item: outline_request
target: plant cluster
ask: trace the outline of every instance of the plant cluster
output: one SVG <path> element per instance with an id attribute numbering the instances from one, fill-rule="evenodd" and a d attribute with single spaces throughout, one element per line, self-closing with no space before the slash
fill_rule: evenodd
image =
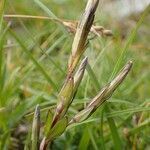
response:
<path id="1" fill-rule="evenodd" d="M 112 94 L 116 89 L 122 82 L 127 75 L 130 70 L 132 66 L 132 62 L 130 61 L 126 64 L 116 77 L 101 90 L 93 99 L 89 101 L 85 108 L 76 114 L 73 118 L 69 119 L 66 115 L 67 112 L 77 92 L 79 86 L 82 80 L 86 67 L 88 63 L 88 59 L 87 57 L 83 58 L 78 68 L 78 63 L 79 63 L 88 44 L 88 35 L 91 30 L 95 30 L 96 29 L 92 26 L 94 20 L 95 14 L 99 1 L 100 0 L 89 0 L 86 7 L 84 12 L 77 26 L 74 39 L 72 46 L 72 49 L 68 64 L 67 76 L 63 86 L 58 96 L 58 102 L 56 108 L 54 112 L 49 111 L 48 113 L 46 122 L 44 126 L 44 131 L 43 138 L 39 146 L 39 141 L 40 141 L 39 137 L 40 129 L 40 115 L 39 106 L 36 108 L 33 122 L 32 135 L 32 149 L 38 149 L 38 145 L 40 148 L 40 150 L 44 150 L 47 148 L 48 144 L 52 142 L 52 140 L 53 140 L 59 136 L 65 131 L 67 127 L 75 123 L 78 123 L 83 121 L 93 114 L 97 108 L 103 104 Z"/>

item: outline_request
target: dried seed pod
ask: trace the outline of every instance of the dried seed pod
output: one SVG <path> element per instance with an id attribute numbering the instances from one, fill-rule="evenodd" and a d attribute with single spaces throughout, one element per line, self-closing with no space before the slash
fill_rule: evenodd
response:
<path id="1" fill-rule="evenodd" d="M 125 78 L 129 72 L 132 66 L 132 61 L 129 61 L 118 74 L 115 78 L 100 91 L 89 103 L 86 107 L 86 108 L 81 111 L 74 116 L 69 123 L 69 125 L 73 123 L 80 122 L 86 119 L 100 106 L 108 99 L 122 82 Z"/>
<path id="2" fill-rule="evenodd" d="M 112 36 L 113 34 L 111 30 L 103 30 L 103 35 L 108 36 Z"/>
<path id="3" fill-rule="evenodd" d="M 113 93 L 122 82 L 129 72 L 132 66 L 132 61 L 129 61 L 122 69 L 114 79 L 100 91 L 98 95 L 92 100 L 91 101 L 88 105 L 87 107 L 90 107 L 94 105 L 97 107 L 98 107 L 113 94 Z M 102 94 L 105 89 L 105 92 L 102 96 L 101 92 Z"/>
<path id="4" fill-rule="evenodd" d="M 75 69 L 79 60 L 85 49 L 85 47 L 87 40 L 88 33 L 90 32 L 91 27 L 93 23 L 94 18 L 96 9 L 98 5 L 99 1 L 100 0 L 89 0 L 86 7 L 85 11 L 81 18 L 79 23 L 78 24 L 75 36 L 72 47 L 72 51 L 69 61 L 68 68 L 70 73 L 72 73 Z"/>
<path id="5" fill-rule="evenodd" d="M 100 91 L 100 93 L 93 99 L 92 100 L 89 104 L 88 106 L 87 104 L 87 107 L 78 113 L 73 117 L 69 123 L 69 125 L 73 123 L 84 121 L 86 119 L 94 112 L 99 105 L 108 88 L 106 85 L 105 89 L 104 87 L 102 91 Z"/>
<path id="6" fill-rule="evenodd" d="M 108 99 L 113 93 L 117 88 L 123 81 L 131 69 L 132 67 L 132 63 L 133 65 L 132 61 L 129 61 L 122 69 L 114 79 L 110 82 L 108 90 L 105 95 L 104 99 Z"/>

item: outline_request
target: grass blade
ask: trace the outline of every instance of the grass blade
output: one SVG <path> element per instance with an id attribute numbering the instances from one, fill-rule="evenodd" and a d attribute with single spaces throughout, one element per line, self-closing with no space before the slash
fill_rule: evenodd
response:
<path id="1" fill-rule="evenodd" d="M 0 34 L 2 32 L 3 24 L 3 18 L 5 6 L 6 0 L 1 0 L 0 3 Z"/>
<path id="2" fill-rule="evenodd" d="M 33 44 L 39 48 L 39 50 L 44 54 L 39 58 L 39 62 L 43 60 L 47 57 L 48 57 L 48 59 L 55 67 L 57 69 L 62 73 L 64 73 L 64 72 L 59 65 L 56 64 L 54 60 L 53 62 L 53 60 L 50 56 L 49 54 L 55 49 L 57 45 L 61 43 L 61 42 L 67 37 L 63 35 L 55 41 L 52 45 L 51 47 L 50 45 L 50 49 L 49 47 L 45 52 L 44 50 L 32 35 L 28 29 L 22 21 L 20 19 L 20 23 L 27 33 L 33 42 Z M 32 68 L 31 66 L 31 70 L 35 69 L 34 68 L 34 67 Z M 28 48 L 29 50 L 32 48 Z"/>
<path id="3" fill-rule="evenodd" d="M 47 116 L 44 129 L 44 133 L 47 138 L 49 132 L 50 132 L 51 127 L 53 118 L 53 115 L 49 109 Z"/>
<path id="4" fill-rule="evenodd" d="M 150 125 L 150 119 L 148 119 L 142 123 L 138 126 L 134 128 L 129 131 L 129 135 L 131 135 L 141 131 L 141 130 L 145 130 L 145 128 L 149 129 Z"/>
<path id="5" fill-rule="evenodd" d="M 51 85 L 53 88 L 54 90 L 55 88 L 58 92 L 58 88 L 57 85 L 53 82 L 53 78 L 52 80 L 51 78 L 47 73 L 43 67 L 41 65 L 32 55 L 28 50 L 24 44 L 23 41 L 21 41 L 19 37 L 11 30 L 10 31 L 11 35 L 13 36 L 20 45 L 22 48 L 22 49 L 29 57 L 34 64 L 43 75 L 46 79 Z"/>
<path id="6" fill-rule="evenodd" d="M 100 135 L 101 135 L 100 139 L 101 145 L 101 149 L 103 150 L 107 149 L 105 147 L 105 142 L 103 132 L 104 116 L 104 106 L 101 113 L 100 126 Z"/>
<path id="7" fill-rule="evenodd" d="M 109 113 L 108 111 L 107 116 L 108 117 L 114 117 L 123 115 L 133 113 L 145 111 L 150 111 L 150 107 L 145 107 L 147 108 L 143 107 L 135 107 L 137 108 L 134 107 L 132 108 L 126 109 L 124 110 L 116 111 Z"/>
<path id="8" fill-rule="evenodd" d="M 148 6 L 143 13 L 140 18 L 137 24 L 136 25 L 135 29 L 134 27 L 130 35 L 129 34 L 129 38 L 128 38 L 126 43 L 121 53 L 121 54 L 118 59 L 113 71 L 111 76 L 110 79 L 110 80 L 114 78 L 114 77 L 118 71 L 120 67 L 125 55 L 126 55 L 126 53 L 129 48 L 129 47 L 132 43 L 134 39 L 139 28 L 143 22 L 145 18 L 148 14 L 149 13 L 150 5 L 148 5 Z"/>
<path id="9" fill-rule="evenodd" d="M 37 95 L 39 96 L 33 96 L 33 97 L 29 99 L 17 106 L 13 112 L 9 115 L 8 123 L 9 127 L 13 127 L 17 122 L 18 124 L 18 122 L 29 110 L 30 109 L 34 106 L 41 101 L 41 95 Z"/>
<path id="10" fill-rule="evenodd" d="M 113 147 L 117 150 L 121 150 L 122 148 L 122 143 L 119 135 L 117 129 L 116 125 L 112 117 L 108 118 L 107 119 L 108 123 L 111 131 L 111 133 L 113 140 L 115 146 Z M 106 105 L 105 110 L 106 112 L 110 112 L 108 105 L 107 107 Z"/>
<path id="11" fill-rule="evenodd" d="M 87 64 L 87 68 L 86 69 L 90 77 L 93 82 L 93 84 L 96 90 L 98 91 L 100 87 L 99 81 L 98 80 L 95 74 L 90 65 L 91 64 Z"/>
<path id="12" fill-rule="evenodd" d="M 87 150 L 90 138 L 90 136 L 88 130 L 88 125 L 84 130 L 82 137 L 80 141 L 78 149 L 81 150 Z"/>
<path id="13" fill-rule="evenodd" d="M 63 25 L 59 23 L 59 21 L 52 20 L 54 19 L 59 20 L 59 18 L 46 6 L 39 0 L 34 0 L 35 3 L 47 14 L 49 14 L 47 15 L 53 19 L 51 20 L 58 24 L 59 28 L 60 26 L 60 30 L 61 28 L 63 32 L 67 34 L 67 33 Z"/>
<path id="14" fill-rule="evenodd" d="M 58 19 L 54 13 L 48 8 L 39 0 L 34 0 L 35 3 L 43 10 L 51 17 L 54 19 Z"/>
<path id="15" fill-rule="evenodd" d="M 2 72 L 3 64 L 3 40 L 4 42 L 3 35 L 4 37 L 3 30 L 3 16 L 5 7 L 5 3 L 6 1 L 5 0 L 1 0 L 0 3 L 0 79 L 1 81 L 2 74 L 3 70 Z"/>
<path id="16" fill-rule="evenodd" d="M 94 138 L 93 134 L 91 130 L 92 129 L 88 129 L 88 130 L 92 144 L 95 150 L 99 150 L 99 149 L 95 141 L 96 141 Z"/>
<path id="17" fill-rule="evenodd" d="M 122 146 L 121 141 L 121 140 L 117 130 L 117 128 L 113 119 L 114 118 L 110 118 L 108 119 L 107 117 L 110 128 L 114 143 L 114 144 L 116 147 L 115 148 L 119 150 L 119 147 L 121 150 L 121 144 Z M 95 84 L 94 84 L 97 91 L 98 91 L 100 86 L 95 75 L 93 74 L 95 73 L 91 73 L 90 75 L 92 77 L 93 81 Z M 107 111 L 105 112 L 109 111 L 108 107 L 105 111 Z M 90 66 L 90 73 L 92 70 L 92 69 Z"/>
<path id="18" fill-rule="evenodd" d="M 32 129 L 31 142 L 32 140 L 31 150 L 38 150 L 39 145 L 39 141 L 40 127 L 40 112 L 39 105 L 37 105 L 35 110 L 33 122 Z"/>

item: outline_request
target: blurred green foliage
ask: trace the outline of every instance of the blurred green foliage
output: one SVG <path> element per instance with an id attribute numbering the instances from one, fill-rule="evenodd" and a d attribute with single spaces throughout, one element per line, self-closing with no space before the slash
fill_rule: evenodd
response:
<path id="1" fill-rule="evenodd" d="M 16 149 L 23 149 L 25 143 L 29 142 L 28 137 L 31 130 L 33 114 L 36 104 L 40 103 L 40 107 L 42 111 L 41 117 L 44 123 L 48 109 L 53 108 L 57 102 L 56 97 L 63 84 L 66 74 L 67 62 L 71 49 L 72 41 L 74 36 L 64 30 L 64 27 L 51 20 L 11 18 L 5 18 L 3 22 L 0 38 L 0 143 L 1 149 Z M 112 138 L 114 138 L 109 126 L 109 121 L 114 120 L 123 146 L 126 150 L 137 146 L 138 149 L 149 149 L 150 137 L 150 122 L 149 118 L 150 104 L 150 68 L 149 29 L 150 23 L 148 14 L 144 19 L 135 36 L 133 41 L 126 51 L 121 61 L 121 66 L 128 60 L 133 60 L 134 65 L 128 77 L 115 93 L 111 99 L 106 103 L 109 108 L 109 113 L 105 109 L 105 104 L 99 109 L 95 113 L 90 119 L 66 131 L 66 133 L 52 143 L 52 149 L 69 149 L 116 149 Z M 124 18 L 120 21 L 114 19 L 100 11 L 101 4 L 96 14 L 96 24 L 106 27 L 112 30 L 114 34 L 114 38 L 98 37 L 91 40 L 85 54 L 89 58 L 89 62 L 92 67 L 96 79 L 100 85 L 99 89 L 95 89 L 94 81 L 87 72 L 78 91 L 77 96 L 70 109 L 70 117 L 83 107 L 85 103 L 97 93 L 100 88 L 106 84 L 110 77 L 126 43 L 131 36 L 131 32 L 136 26 L 141 14 L 131 16 Z M 59 18 L 74 20 L 79 19 L 84 9 L 86 1 L 76 0 L 43 0 L 42 3 Z M 49 13 L 41 8 L 35 1 L 23 0 L 7 0 L 4 10 L 4 14 L 20 14 L 42 16 L 47 16 L 51 17 Z M 0 18 L 4 17 L 1 12 Z"/>

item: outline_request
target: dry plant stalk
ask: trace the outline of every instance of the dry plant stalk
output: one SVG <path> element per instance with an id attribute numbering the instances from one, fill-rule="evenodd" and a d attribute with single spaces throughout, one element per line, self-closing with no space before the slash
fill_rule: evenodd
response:
<path id="1" fill-rule="evenodd" d="M 111 30 L 106 29 L 102 26 L 98 26 L 93 24 L 90 30 L 90 33 L 94 34 L 94 35 L 99 37 L 102 36 L 112 36 L 113 34 Z M 63 24 L 68 30 L 69 32 L 75 34 L 77 29 L 78 21 L 71 21 L 67 20 L 69 21 L 63 20 L 59 20 L 59 23 Z"/>
<path id="2" fill-rule="evenodd" d="M 44 16 L 39 16 L 25 15 L 7 14 L 3 16 L 6 20 L 12 19 L 15 18 L 30 19 L 34 19 L 49 20 L 56 22 L 64 26 L 68 31 L 69 32 L 75 34 L 77 29 L 78 23 L 78 21 L 69 20 L 59 19 L 61 18 L 57 19 L 56 19 Z M 102 26 L 95 25 L 93 24 L 90 30 L 90 33 L 94 35 L 99 37 L 104 36 L 111 36 L 113 35 L 112 31 L 107 29 Z"/>
<path id="3" fill-rule="evenodd" d="M 95 26 L 94 28 L 92 25 L 94 20 L 95 14 L 99 1 L 100 0 L 89 0 L 86 7 L 85 11 L 81 18 L 80 22 L 78 23 L 74 40 L 72 46 L 72 51 L 69 59 L 67 76 L 63 86 L 58 96 L 58 102 L 55 110 L 54 115 L 50 112 L 48 113 L 47 118 L 44 129 L 44 136 L 41 142 L 40 146 L 40 150 L 45 150 L 50 142 L 59 136 L 65 131 L 68 126 L 74 123 L 78 123 L 85 120 L 86 119 L 100 106 L 108 99 L 122 82 L 125 78 L 129 72 L 132 66 L 132 62 L 130 61 L 126 64 L 116 77 L 108 84 L 89 102 L 85 108 L 78 113 L 77 113 L 69 122 L 67 116 L 66 118 L 66 113 L 73 100 L 75 96 L 79 86 L 82 80 L 88 61 L 87 57 L 84 58 L 80 64 L 76 72 L 75 71 L 77 67 L 81 57 L 85 50 L 88 42 L 87 38 L 90 31 L 92 31 L 97 30 L 95 29 L 102 30 L 102 26 L 101 28 Z M 39 135 L 35 132 L 38 130 L 34 130 L 33 129 L 34 135 Z M 38 122 L 35 120 L 34 118 L 34 122 Z M 33 126 L 37 127 L 34 124 Z"/>

